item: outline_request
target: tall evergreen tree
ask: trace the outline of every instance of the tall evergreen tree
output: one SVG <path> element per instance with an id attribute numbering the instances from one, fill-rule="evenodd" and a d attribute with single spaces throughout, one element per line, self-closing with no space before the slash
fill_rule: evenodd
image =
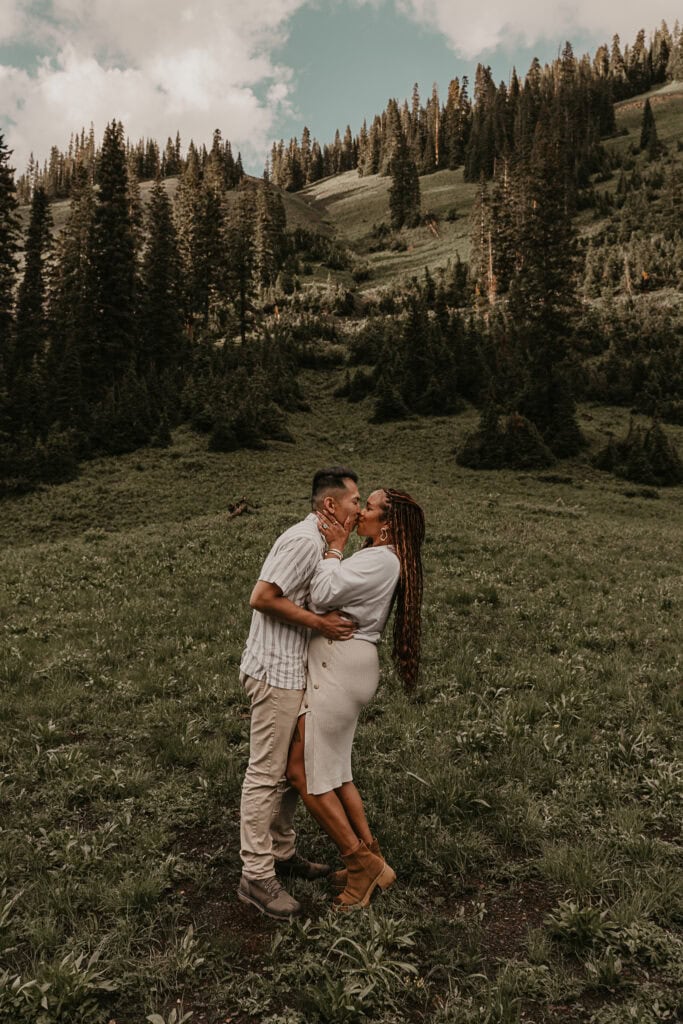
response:
<path id="1" fill-rule="evenodd" d="M 683 82 L 683 32 L 679 31 L 678 33 L 674 32 L 673 38 L 668 61 L 666 74 L 668 79 L 677 82 Z"/>
<path id="2" fill-rule="evenodd" d="M 104 387 L 118 381 L 132 364 L 136 351 L 136 329 L 135 314 L 136 292 L 136 267 L 135 234 L 129 202 L 128 183 L 123 128 L 120 122 L 112 121 L 105 130 L 99 167 L 99 190 L 95 221 L 94 254 L 98 307 L 96 315 L 99 356 L 98 364 L 90 369 Z"/>
<path id="3" fill-rule="evenodd" d="M 609 72 L 613 87 L 614 96 L 617 100 L 625 97 L 628 91 L 628 81 L 625 63 L 621 50 L 620 38 L 618 34 L 613 35 L 609 64 Z"/>
<path id="4" fill-rule="evenodd" d="M 183 287 L 182 292 L 183 319 L 190 326 L 191 334 L 194 321 L 202 316 L 205 306 L 203 283 L 204 276 L 202 268 L 204 258 L 203 235 L 203 200 L 201 174 L 197 150 L 191 141 L 188 150 L 186 163 L 179 180 L 174 202 L 174 216 L 181 262 Z"/>
<path id="5" fill-rule="evenodd" d="M 17 253 L 19 248 L 20 228 L 16 213 L 17 203 L 15 192 L 14 171 L 10 164 L 11 152 L 5 144 L 4 135 L 0 131 L 0 364 L 6 362 L 11 341 L 13 323 L 14 297 L 17 269 Z"/>
<path id="6" fill-rule="evenodd" d="M 366 174 L 377 174 L 380 170 L 382 143 L 381 117 L 375 116 L 369 131 L 368 140 L 368 158 L 366 164 Z"/>
<path id="7" fill-rule="evenodd" d="M 253 188 L 243 188 L 238 193 L 231 208 L 227 226 L 227 250 L 229 262 L 229 271 L 228 284 L 237 316 L 241 340 L 245 342 L 253 310 L 253 300 L 256 286 L 255 277 L 255 255 L 254 239 L 255 217 L 255 200 Z"/>
<path id="8" fill-rule="evenodd" d="M 96 385 L 100 375 L 96 317 L 97 301 L 97 283 L 95 275 L 94 246 L 96 195 L 87 168 L 81 164 L 75 171 L 69 214 L 58 240 L 55 266 L 50 290 L 51 300 L 50 316 L 52 335 L 48 358 L 49 374 L 55 390 L 53 402 L 56 416 L 63 426 L 81 424 L 84 402 L 96 399 L 98 392 Z"/>
<path id="9" fill-rule="evenodd" d="M 204 324 L 211 320 L 222 330 L 226 312 L 225 296 L 228 270 L 226 248 L 225 244 L 227 193 L 225 186 L 214 186 L 205 180 L 202 184 L 201 193 L 201 217 L 200 221 L 201 243 L 200 259 L 198 268 L 199 272 L 200 319 Z"/>
<path id="10" fill-rule="evenodd" d="M 359 176 L 363 176 L 369 173 L 367 169 L 369 154 L 369 139 L 366 119 L 364 120 L 360 130 L 358 141 L 358 154 L 357 169 Z"/>
<path id="11" fill-rule="evenodd" d="M 418 171 L 415 162 L 410 153 L 405 135 L 399 123 L 395 128 L 395 137 L 393 145 L 393 156 L 390 169 L 392 184 L 389 193 L 389 202 L 391 225 L 396 231 L 403 226 L 414 227 L 419 223 L 421 198 Z"/>
<path id="12" fill-rule="evenodd" d="M 635 41 L 629 52 L 629 60 L 626 69 L 630 87 L 634 94 L 645 92 L 650 88 L 652 74 L 651 57 L 645 39 L 645 29 L 639 29 Z"/>
<path id="13" fill-rule="evenodd" d="M 567 356 L 567 340 L 571 335 L 571 319 L 576 303 L 575 287 L 576 243 L 561 142 L 548 113 L 538 123 L 530 163 L 521 183 L 515 272 L 510 285 L 510 313 L 528 369 L 529 384 L 518 407 L 538 428 L 553 452 L 558 455 L 573 454 L 581 445 L 581 436 L 576 422 L 574 404 L 563 363 Z"/>
<path id="14" fill-rule="evenodd" d="M 378 172 L 383 175 L 389 175 L 396 145 L 404 130 L 402 126 L 400 113 L 397 101 L 393 98 L 389 100 L 380 126 L 378 126 L 381 143 L 381 149 L 378 164 Z M 405 133 L 402 140 L 406 145 Z"/>
<path id="15" fill-rule="evenodd" d="M 445 116 L 446 122 L 444 133 L 445 144 L 448 154 L 448 167 L 453 169 L 463 164 L 471 129 L 472 115 L 471 105 L 468 93 L 468 77 L 464 75 L 459 86 L 457 78 L 450 84 Z"/>
<path id="16" fill-rule="evenodd" d="M 287 245 L 286 234 L 286 214 L 281 194 L 273 187 L 265 183 L 257 188 L 255 203 L 254 230 L 254 271 L 257 284 L 263 288 L 268 288 L 274 283 L 278 272 L 285 258 Z"/>
<path id="17" fill-rule="evenodd" d="M 471 181 L 476 181 L 483 172 L 487 178 L 493 174 L 496 153 L 495 146 L 495 124 L 494 109 L 496 90 L 491 74 L 490 67 L 478 64 L 476 71 L 474 98 L 474 109 L 470 134 L 465 155 L 465 179 Z"/>
<path id="18" fill-rule="evenodd" d="M 52 254 L 52 217 L 47 195 L 43 188 L 39 187 L 34 191 L 25 248 L 24 275 L 18 292 L 16 322 L 15 372 L 21 371 L 26 372 L 36 358 L 43 360 L 48 337 L 47 292 L 50 259 Z"/>
<path id="19" fill-rule="evenodd" d="M 643 115 L 641 124 L 640 149 L 647 151 L 648 155 L 651 159 L 655 159 L 659 154 L 661 148 L 659 143 L 655 119 L 649 99 L 646 98 L 643 109 Z"/>
<path id="20" fill-rule="evenodd" d="M 161 180 L 157 179 L 152 190 L 146 218 L 147 240 L 142 263 L 140 309 L 140 368 L 144 374 L 151 372 L 159 376 L 171 371 L 177 377 L 182 366 L 183 339 L 180 312 L 180 265 L 175 228 L 173 222 L 171 202 Z"/>
<path id="21" fill-rule="evenodd" d="M 656 29 L 652 39 L 650 51 L 650 59 L 653 84 L 661 83 L 665 81 L 667 68 L 672 45 L 672 38 L 665 21 L 662 21 L 658 29 Z"/>

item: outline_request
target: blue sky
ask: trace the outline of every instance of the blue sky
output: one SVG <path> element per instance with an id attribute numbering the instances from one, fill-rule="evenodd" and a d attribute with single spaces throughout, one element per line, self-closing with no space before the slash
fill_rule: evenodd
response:
<path id="1" fill-rule="evenodd" d="M 566 40 L 561 32 L 539 39 L 532 45 L 513 39 L 469 57 L 456 54 L 444 34 L 432 25 L 418 23 L 397 11 L 391 3 L 357 5 L 345 1 L 336 5 L 325 4 L 300 9 L 292 18 L 289 38 L 277 55 L 282 62 L 296 69 L 291 101 L 299 116 L 285 118 L 283 127 L 286 137 L 299 132 L 304 122 L 321 141 L 331 141 L 335 128 L 344 129 L 348 122 L 356 133 L 364 117 L 369 120 L 384 108 L 389 97 L 410 99 L 413 85 L 417 81 L 423 101 L 429 96 L 434 82 L 438 84 L 440 96 L 445 99 L 448 83 L 454 77 L 469 76 L 471 94 L 476 64 L 480 61 L 491 66 L 497 80 L 508 80 L 514 65 L 523 75 L 535 54 L 543 61 L 553 59 Z M 596 50 L 596 43 L 584 32 L 573 32 L 572 42 L 577 53 Z"/>
<path id="2" fill-rule="evenodd" d="M 664 19 L 673 28 L 677 6 L 645 7 L 640 0 L 570 0 L 554 6 L 541 0 L 518 0 L 513 9 L 507 0 L 487 0 L 486 6 L 452 0 L 259 0 L 251 7 L 236 0 L 0 0 L 0 124 L 15 152 L 15 165 L 22 171 L 31 150 L 42 160 L 52 145 L 65 146 L 71 133 L 93 122 L 98 138 L 111 117 L 121 118 L 130 137 L 152 136 L 162 141 L 179 130 L 184 141 L 209 141 L 214 128 L 219 126 L 252 171 L 260 174 L 272 140 L 298 135 L 305 123 L 322 143 L 350 123 L 355 133 L 363 120 L 381 111 L 390 96 L 409 97 L 416 81 L 425 100 L 435 81 L 443 98 L 451 77 L 473 76 L 478 61 L 491 65 L 496 79 L 508 79 L 513 64 L 522 75 L 535 54 L 543 61 L 552 60 L 568 38 L 577 53 L 590 52 L 617 32 L 625 45 L 642 26 L 648 34 Z"/>

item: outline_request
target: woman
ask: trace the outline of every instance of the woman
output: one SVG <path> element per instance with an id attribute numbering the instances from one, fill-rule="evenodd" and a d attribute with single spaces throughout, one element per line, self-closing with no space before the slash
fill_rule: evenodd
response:
<path id="1" fill-rule="evenodd" d="M 373 697 L 380 679 L 377 645 L 394 603 L 395 609 L 392 658 L 407 691 L 416 686 L 420 653 L 422 582 L 421 548 L 425 530 L 423 510 L 409 495 L 391 488 L 373 491 L 357 519 L 357 534 L 366 539 L 362 549 L 342 562 L 343 551 L 354 525 L 351 516 L 342 526 L 328 512 L 318 512 L 319 526 L 329 546 L 310 584 L 310 604 L 313 610 L 341 609 L 358 624 L 353 639 L 336 643 L 316 634 L 309 644 L 307 687 L 289 757 L 286 776 L 300 794 L 309 811 L 336 844 L 347 867 L 331 876 L 332 885 L 340 891 L 333 904 L 340 909 L 367 905 L 375 888 L 387 889 L 396 879 L 395 872 L 384 860 L 368 825 L 360 795 L 352 782 L 351 749 L 359 712 Z"/>

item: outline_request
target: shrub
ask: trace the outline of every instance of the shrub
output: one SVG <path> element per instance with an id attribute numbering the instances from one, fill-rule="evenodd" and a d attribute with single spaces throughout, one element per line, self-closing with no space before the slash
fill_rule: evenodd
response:
<path id="1" fill-rule="evenodd" d="M 460 465 L 474 469 L 500 469 L 504 468 L 519 469 L 542 468 L 553 464 L 555 459 L 534 424 L 517 412 L 508 416 L 501 428 L 497 411 L 492 404 L 483 410 L 478 429 L 467 436 L 456 454 L 456 462 Z"/>
<path id="2" fill-rule="evenodd" d="M 360 368 L 358 368 L 349 382 L 348 397 L 349 402 L 356 403 L 361 401 L 374 391 L 375 384 L 373 375 Z"/>
<path id="3" fill-rule="evenodd" d="M 54 431 L 49 434 L 44 447 L 44 467 L 41 475 L 43 480 L 50 483 L 59 483 L 71 481 L 78 476 L 78 465 L 75 450 L 74 436 L 70 433 L 62 431 Z"/>
<path id="4" fill-rule="evenodd" d="M 382 375 L 378 385 L 378 392 L 372 422 L 378 423 L 408 418 L 410 413 L 401 395 L 400 389 L 392 373 L 388 371 Z"/>
<path id="5" fill-rule="evenodd" d="M 658 422 L 654 421 L 650 429 L 646 431 L 631 421 L 626 437 L 619 441 L 612 439 L 598 453 L 592 461 L 596 468 L 606 471 L 633 482 L 653 486 L 674 486 L 683 482 L 683 463 L 672 441 L 666 434 Z"/>

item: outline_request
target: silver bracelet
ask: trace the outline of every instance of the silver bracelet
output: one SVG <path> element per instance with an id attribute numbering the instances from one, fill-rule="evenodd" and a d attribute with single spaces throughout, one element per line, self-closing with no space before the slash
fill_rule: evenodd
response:
<path id="1" fill-rule="evenodd" d="M 343 559 L 343 554 L 340 550 L 332 548 L 328 548 L 326 554 L 332 554 L 335 556 L 337 556 L 340 561 Z"/>

